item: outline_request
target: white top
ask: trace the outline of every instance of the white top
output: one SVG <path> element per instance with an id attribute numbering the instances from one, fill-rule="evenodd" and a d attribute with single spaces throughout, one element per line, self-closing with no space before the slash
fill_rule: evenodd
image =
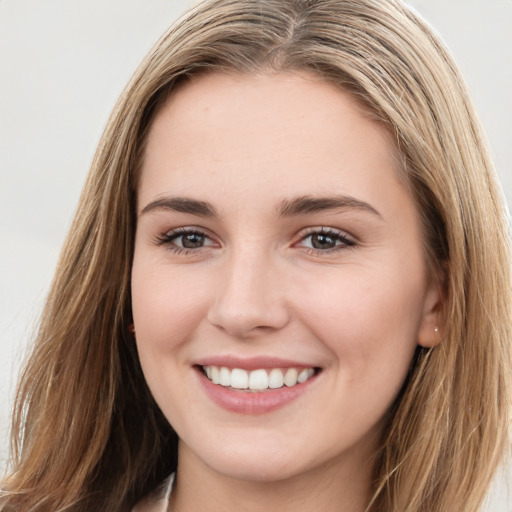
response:
<path id="1" fill-rule="evenodd" d="M 175 475 L 173 472 L 168 478 L 166 478 L 158 488 L 138 503 L 132 510 L 132 512 L 168 512 L 169 499 L 172 491 Z"/>

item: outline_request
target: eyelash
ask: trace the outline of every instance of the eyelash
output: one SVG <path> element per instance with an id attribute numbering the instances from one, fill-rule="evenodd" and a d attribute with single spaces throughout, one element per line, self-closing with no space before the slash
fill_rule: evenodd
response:
<path id="1" fill-rule="evenodd" d="M 320 227 L 322 228 L 313 228 L 301 237 L 299 241 L 302 242 L 315 235 L 323 235 L 332 239 L 335 243 L 338 242 L 340 243 L 331 248 L 326 249 L 306 248 L 308 254 L 322 255 L 329 254 L 342 250 L 346 250 L 355 247 L 356 242 L 345 233 L 341 231 L 333 230 L 335 229 Z"/>
<path id="2" fill-rule="evenodd" d="M 177 254 L 183 254 L 185 255 L 197 252 L 197 250 L 206 247 L 202 246 L 197 248 L 191 248 L 179 247 L 174 243 L 176 239 L 189 235 L 195 235 L 207 239 L 211 238 L 202 230 L 195 228 L 184 228 L 177 228 L 165 233 L 164 233 L 156 238 L 156 245 L 161 246 L 166 246 L 167 249 Z"/>
<path id="3" fill-rule="evenodd" d="M 307 233 L 302 235 L 296 244 L 302 242 L 315 235 L 323 235 L 332 239 L 335 243 L 339 242 L 339 244 L 327 249 L 320 249 L 312 247 L 303 247 L 308 254 L 320 255 L 324 255 L 339 251 L 353 248 L 357 243 L 344 232 L 322 227 L 320 228 L 311 228 Z M 175 240 L 188 235 L 194 235 L 200 237 L 204 240 L 212 240 L 202 229 L 186 228 L 178 228 L 162 234 L 156 238 L 156 245 L 161 246 L 166 246 L 166 248 L 176 254 L 181 254 L 185 255 L 195 253 L 199 250 L 210 246 L 205 244 L 195 248 L 189 248 L 181 247 L 175 244 Z"/>

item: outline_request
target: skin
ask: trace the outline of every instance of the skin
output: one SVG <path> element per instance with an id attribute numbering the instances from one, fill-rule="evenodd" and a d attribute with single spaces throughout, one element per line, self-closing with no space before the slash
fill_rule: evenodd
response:
<path id="1" fill-rule="evenodd" d="M 137 343 L 144 374 L 158 404 L 180 437 L 178 476 L 171 504 L 173 512 L 200 510 L 363 511 L 369 499 L 372 458 L 378 446 L 384 416 L 400 390 L 417 345 L 434 346 L 437 342 L 436 328 L 441 299 L 436 284 L 428 280 L 417 208 L 400 179 L 396 147 L 383 126 L 370 119 L 352 96 L 312 75 L 279 73 L 244 76 L 210 73 L 179 88 L 157 114 L 148 135 L 138 194 L 138 220 L 132 278 L 133 311 Z M 297 399 L 272 412 L 254 415 L 229 412 L 212 402 L 199 384 L 195 360 L 218 355 L 282 357 L 321 368 L 319 375 Z M 283 203 L 305 198 L 353 198 L 343 207 L 282 213 Z M 215 217 L 160 206 L 170 196 L 206 202 L 215 210 Z M 192 239 L 173 234 L 175 229 L 191 227 L 204 234 L 203 245 L 183 251 L 180 245 Z M 322 245 L 317 245 L 320 230 L 330 230 Z"/>

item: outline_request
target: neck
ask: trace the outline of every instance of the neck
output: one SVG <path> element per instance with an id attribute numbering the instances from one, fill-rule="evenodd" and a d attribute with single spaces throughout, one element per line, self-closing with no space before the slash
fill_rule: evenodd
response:
<path id="1" fill-rule="evenodd" d="M 321 510 L 325 512 L 365 512 L 371 493 L 371 484 L 372 464 L 368 457 L 361 459 L 361 454 L 349 454 L 307 471 L 281 480 L 264 481 L 244 480 L 224 475 L 207 466 L 180 440 L 178 469 L 170 507 L 171 512 L 193 512 L 203 510 L 214 510 L 218 512 L 230 512 L 243 510 L 249 512 L 268 512 L 268 510 L 279 510 L 283 512 L 309 512 L 313 510 Z"/>

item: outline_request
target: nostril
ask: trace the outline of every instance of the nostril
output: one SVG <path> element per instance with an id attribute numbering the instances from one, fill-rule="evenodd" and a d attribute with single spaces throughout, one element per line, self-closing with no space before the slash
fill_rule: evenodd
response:
<path id="1" fill-rule="evenodd" d="M 244 338 L 253 337 L 257 335 L 266 335 L 285 326 L 288 322 L 288 315 L 285 311 L 281 312 L 274 311 L 270 312 L 254 309 L 247 313 L 236 313 L 228 311 L 215 311 L 208 315 L 208 320 L 211 324 L 232 336 L 238 338 Z"/>

